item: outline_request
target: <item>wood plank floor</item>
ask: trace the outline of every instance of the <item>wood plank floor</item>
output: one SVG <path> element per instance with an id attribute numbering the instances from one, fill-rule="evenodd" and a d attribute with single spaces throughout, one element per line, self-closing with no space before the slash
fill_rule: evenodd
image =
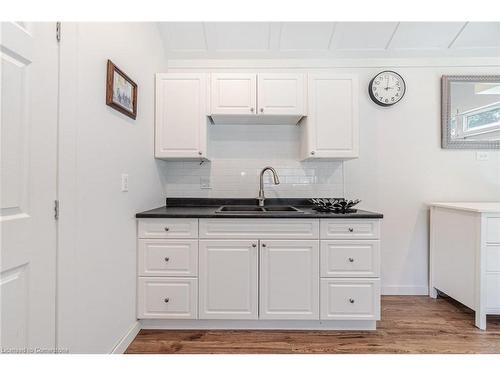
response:
<path id="1" fill-rule="evenodd" d="M 481 331 L 474 326 L 474 315 L 472 311 L 460 304 L 448 298 L 440 298 L 436 300 L 423 296 L 383 296 L 382 301 L 382 319 L 378 324 L 378 331 L 283 331 L 187 330 L 170 331 L 164 330 L 142 330 L 128 348 L 126 353 L 172 353 L 181 354 L 236 353 L 241 354 L 254 353 L 500 353 L 500 317 L 489 317 L 487 331 Z"/>

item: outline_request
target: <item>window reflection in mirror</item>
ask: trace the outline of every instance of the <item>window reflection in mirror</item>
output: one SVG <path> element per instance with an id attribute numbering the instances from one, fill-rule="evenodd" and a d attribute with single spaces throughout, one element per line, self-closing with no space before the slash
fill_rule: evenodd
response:
<path id="1" fill-rule="evenodd" d="M 451 140 L 477 141 L 491 140 L 489 141 L 500 141 L 500 82 L 471 82 L 450 82 L 450 89 L 449 93 L 450 99 L 450 136 Z"/>

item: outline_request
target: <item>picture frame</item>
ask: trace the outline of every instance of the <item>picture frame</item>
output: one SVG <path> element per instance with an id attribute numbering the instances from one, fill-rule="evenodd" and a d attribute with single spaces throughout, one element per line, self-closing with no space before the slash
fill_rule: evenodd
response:
<path id="1" fill-rule="evenodd" d="M 106 98 L 106 104 L 125 115 L 135 120 L 137 116 L 137 96 L 138 86 L 131 78 L 115 65 L 112 61 L 108 59 L 107 64 Z"/>

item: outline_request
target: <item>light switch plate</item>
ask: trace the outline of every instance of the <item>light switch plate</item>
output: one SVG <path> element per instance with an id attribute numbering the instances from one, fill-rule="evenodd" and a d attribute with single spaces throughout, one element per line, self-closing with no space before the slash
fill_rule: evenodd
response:
<path id="1" fill-rule="evenodd" d="M 128 174 L 122 174 L 121 177 L 121 191 L 124 192 L 128 192 Z"/>
<path id="2" fill-rule="evenodd" d="M 489 153 L 485 151 L 477 151 L 476 154 L 476 160 L 479 161 L 485 161 L 489 160 Z"/>

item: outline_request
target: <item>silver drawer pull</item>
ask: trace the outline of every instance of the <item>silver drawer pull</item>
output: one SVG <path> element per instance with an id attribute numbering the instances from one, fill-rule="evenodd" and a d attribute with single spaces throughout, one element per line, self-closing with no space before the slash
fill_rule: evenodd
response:
<path id="1" fill-rule="evenodd" d="M 349 232 L 353 232 L 355 230 L 352 228 L 348 228 Z"/>
<path id="2" fill-rule="evenodd" d="M 164 299 L 164 302 L 167 303 L 169 302 L 169 298 L 168 297 Z"/>
<path id="3" fill-rule="evenodd" d="M 348 257 L 349 262 L 352 262 L 350 263 L 354 262 L 354 258 L 350 257 L 349 259 Z"/>
<path id="4" fill-rule="evenodd" d="M 169 262 L 170 258 L 168 257 L 166 257 L 164 258 L 166 262 Z"/>
<path id="5" fill-rule="evenodd" d="M 355 302 L 355 300 L 351 298 L 350 297 L 349 302 L 352 304 L 356 303 Z"/>
<path id="6" fill-rule="evenodd" d="M 168 232 L 170 230 L 169 227 L 165 227 L 164 230 Z"/>

